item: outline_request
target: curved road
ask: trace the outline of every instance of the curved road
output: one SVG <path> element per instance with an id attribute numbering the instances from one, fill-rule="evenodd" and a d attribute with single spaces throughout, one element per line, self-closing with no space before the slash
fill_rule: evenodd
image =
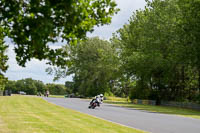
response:
<path id="1" fill-rule="evenodd" d="M 73 98 L 43 98 L 46 100 L 57 105 L 72 109 L 80 112 L 85 113 L 108 120 L 114 122 L 131 127 L 135 128 L 154 133 L 200 133 L 200 120 L 198 119 L 188 118 L 171 115 L 156 113 L 138 110 L 137 110 L 130 108 L 126 108 L 115 106 L 108 104 L 102 104 L 101 107 L 98 107 L 94 109 L 88 109 L 89 100 L 84 100 Z"/>

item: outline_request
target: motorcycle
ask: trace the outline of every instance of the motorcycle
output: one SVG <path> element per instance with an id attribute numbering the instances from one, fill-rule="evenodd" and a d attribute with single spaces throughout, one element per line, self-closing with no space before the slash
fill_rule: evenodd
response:
<path id="1" fill-rule="evenodd" d="M 94 108 L 97 106 L 99 106 L 99 104 L 97 100 L 95 99 L 96 100 L 92 100 L 89 105 L 88 108 L 96 109 Z"/>

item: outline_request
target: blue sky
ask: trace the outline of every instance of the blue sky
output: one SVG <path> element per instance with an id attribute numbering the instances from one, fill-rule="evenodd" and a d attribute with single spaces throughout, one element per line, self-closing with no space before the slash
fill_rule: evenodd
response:
<path id="1" fill-rule="evenodd" d="M 72 76 L 70 76 L 55 82 L 53 82 L 53 76 L 46 73 L 45 70 L 48 66 L 47 64 L 46 66 L 46 61 L 41 61 L 34 59 L 27 63 L 25 68 L 18 66 L 18 65 L 15 59 L 15 54 L 13 50 L 14 47 L 11 42 L 7 39 L 6 38 L 6 43 L 9 44 L 9 48 L 7 52 L 8 57 L 9 55 L 9 60 L 7 64 L 9 65 L 9 69 L 7 71 L 5 75 L 10 80 L 18 80 L 26 78 L 32 78 L 34 79 L 43 81 L 45 83 L 57 83 L 64 84 L 65 81 L 70 81 L 72 80 Z M 88 37 L 98 36 L 103 39 L 109 40 L 108 39 L 113 35 L 111 34 L 115 32 L 119 29 L 125 24 L 128 23 L 129 18 L 130 18 L 134 11 L 139 9 L 143 9 L 145 5 L 145 0 L 116 0 L 117 4 L 118 4 L 118 8 L 120 8 L 120 12 L 116 15 L 113 17 L 112 22 L 110 25 L 106 25 L 101 27 L 95 27 L 95 29 L 93 33 L 88 33 Z M 52 48 L 56 48 L 60 47 L 60 43 L 51 46 Z"/>

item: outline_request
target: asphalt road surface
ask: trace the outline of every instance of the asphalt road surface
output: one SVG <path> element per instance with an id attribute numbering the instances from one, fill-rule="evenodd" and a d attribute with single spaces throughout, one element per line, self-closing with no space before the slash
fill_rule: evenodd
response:
<path id="1" fill-rule="evenodd" d="M 154 133 L 200 133 L 200 120 L 198 119 L 188 118 L 171 115 L 156 113 L 145 111 L 137 110 L 130 108 L 125 108 L 112 105 L 103 103 L 101 106 L 94 109 L 88 109 L 89 100 L 83 100 L 75 98 L 43 98 L 46 100 L 57 105 L 72 109 L 80 112 L 95 116 L 101 118 L 124 125 L 138 129 Z"/>

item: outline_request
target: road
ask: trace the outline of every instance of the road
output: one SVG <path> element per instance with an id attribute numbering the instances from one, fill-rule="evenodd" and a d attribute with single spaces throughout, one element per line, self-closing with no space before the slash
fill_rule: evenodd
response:
<path id="1" fill-rule="evenodd" d="M 108 120 L 114 122 L 131 127 L 154 133 L 200 133 L 200 121 L 199 119 L 187 118 L 174 115 L 170 115 L 137 110 L 130 108 L 125 108 L 103 103 L 101 106 L 94 109 L 88 109 L 88 107 L 89 101 L 75 98 L 43 98 L 48 101 L 52 103 L 63 107 L 68 108 L 84 113 Z"/>

